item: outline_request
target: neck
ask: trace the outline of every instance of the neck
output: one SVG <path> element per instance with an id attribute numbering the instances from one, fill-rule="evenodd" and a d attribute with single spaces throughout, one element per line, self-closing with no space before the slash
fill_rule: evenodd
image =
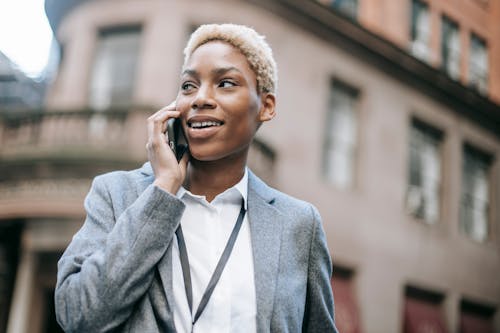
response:
<path id="1" fill-rule="evenodd" d="M 240 181 L 244 175 L 246 163 L 246 159 L 215 161 L 201 161 L 191 158 L 188 167 L 185 185 L 193 194 L 206 196 L 207 201 L 211 202 L 217 195 L 232 187 Z"/>

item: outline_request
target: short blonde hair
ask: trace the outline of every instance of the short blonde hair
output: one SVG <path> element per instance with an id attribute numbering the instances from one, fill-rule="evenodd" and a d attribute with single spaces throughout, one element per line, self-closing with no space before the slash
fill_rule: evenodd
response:
<path id="1" fill-rule="evenodd" d="M 208 24 L 200 26 L 192 33 L 184 51 L 184 67 L 185 67 L 192 53 L 200 46 L 211 41 L 220 41 L 225 42 L 240 50 L 247 59 L 253 71 L 255 72 L 257 81 L 257 89 L 259 93 L 266 92 L 275 93 L 277 86 L 277 66 L 273 56 L 272 51 L 264 36 L 260 35 L 253 29 L 247 26 L 232 24 Z"/>

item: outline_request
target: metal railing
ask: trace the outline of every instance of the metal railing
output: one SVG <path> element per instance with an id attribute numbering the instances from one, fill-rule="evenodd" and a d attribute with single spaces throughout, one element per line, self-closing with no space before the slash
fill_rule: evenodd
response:
<path id="1" fill-rule="evenodd" d="M 52 153 L 70 155 L 87 154 L 85 153 L 112 155 L 119 154 L 129 156 L 142 156 L 144 152 L 146 125 L 145 119 L 152 108 L 141 108 L 132 110 L 116 109 L 101 112 L 90 110 L 56 111 L 34 110 L 0 111 L 0 159 L 8 159 L 24 157 L 35 157 Z"/>

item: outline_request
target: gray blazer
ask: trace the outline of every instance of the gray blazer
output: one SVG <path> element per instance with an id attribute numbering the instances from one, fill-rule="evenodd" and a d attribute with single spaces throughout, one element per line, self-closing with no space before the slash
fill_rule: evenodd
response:
<path id="1" fill-rule="evenodd" d="M 175 332 L 173 309 L 171 241 L 185 208 L 181 200 L 153 185 L 154 176 L 150 164 L 146 163 L 141 169 L 130 171 L 117 171 L 96 177 L 85 201 L 87 216 L 84 224 L 74 237 L 58 263 L 57 283 L 55 293 L 55 304 L 57 320 L 66 332 Z M 297 200 L 269 187 L 249 171 L 248 211 L 254 260 L 254 269 L 257 306 L 257 332 L 335 332 L 333 298 L 330 284 L 331 262 L 319 214 L 311 204 Z"/>

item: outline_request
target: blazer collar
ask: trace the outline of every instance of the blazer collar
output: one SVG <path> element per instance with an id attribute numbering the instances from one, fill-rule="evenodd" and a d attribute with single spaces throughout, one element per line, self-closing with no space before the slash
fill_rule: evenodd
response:
<path id="1" fill-rule="evenodd" d="M 250 170 L 247 167 L 248 173 L 248 182 L 249 194 L 252 190 L 255 195 L 259 197 L 263 200 L 268 203 L 273 204 L 275 197 L 275 191 L 267 185 L 258 177 Z M 154 173 L 152 168 L 150 162 L 145 162 L 139 170 L 144 175 L 147 177 L 154 176 Z"/>
<path id="2" fill-rule="evenodd" d="M 250 226 L 251 237 L 253 253 L 255 286 L 257 305 L 257 332 L 267 331 L 271 325 L 275 292 L 278 279 L 283 218 L 282 214 L 274 205 L 276 191 L 272 189 L 251 172 L 249 172 L 249 188 L 248 211 L 248 219 Z"/>

